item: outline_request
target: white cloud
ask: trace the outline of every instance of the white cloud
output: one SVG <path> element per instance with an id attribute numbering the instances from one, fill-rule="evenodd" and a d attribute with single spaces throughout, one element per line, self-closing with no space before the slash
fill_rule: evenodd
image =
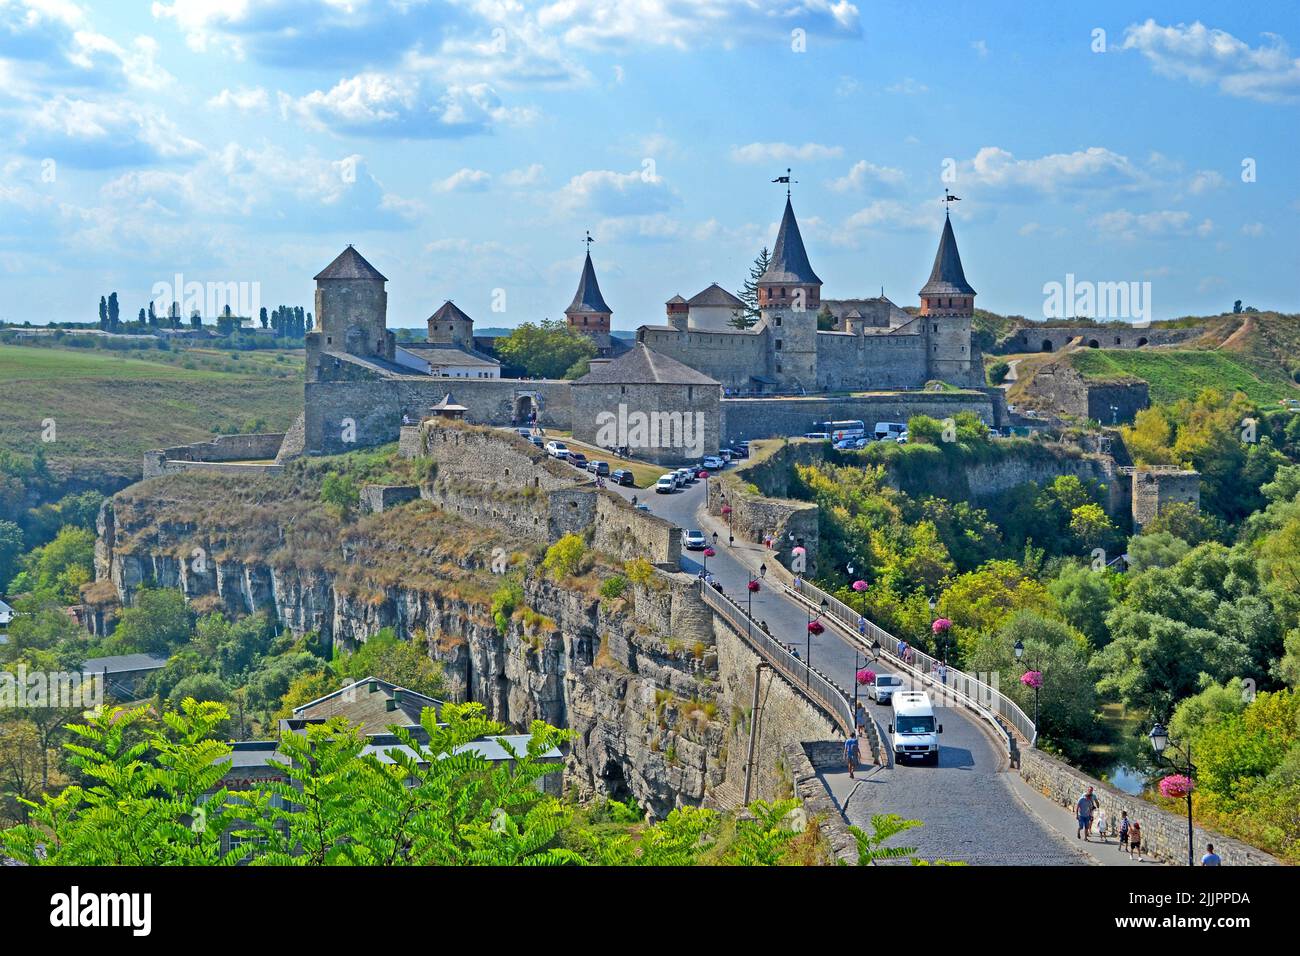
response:
<path id="1" fill-rule="evenodd" d="M 505 185 L 512 188 L 523 188 L 538 185 L 541 181 L 544 168 L 541 164 L 534 163 L 526 167 L 508 171 L 500 176 L 500 181 Z"/>
<path id="2" fill-rule="evenodd" d="M 733 161 L 747 163 L 798 161 L 812 161 L 839 158 L 844 150 L 838 146 L 828 146 L 810 142 L 799 146 L 782 142 L 754 142 L 749 144 L 732 148 L 731 155 Z"/>
<path id="3" fill-rule="evenodd" d="M 16 129 L 18 142 L 29 155 L 50 156 L 74 166 L 96 168 L 191 159 L 202 154 L 203 148 L 198 142 L 185 136 L 159 109 L 118 98 L 95 100 L 66 95 L 57 96 L 35 104 L 20 114 Z"/>
<path id="4" fill-rule="evenodd" d="M 486 171 L 468 168 L 463 168 L 435 185 L 435 189 L 442 192 L 480 192 L 486 190 L 491 180 L 491 175 Z"/>
<path id="5" fill-rule="evenodd" d="M 1048 194 L 1069 189 L 1119 189 L 1132 188 L 1146 184 L 1148 176 L 1126 157 L 1103 147 L 1092 147 L 1070 153 L 1052 154 L 1032 159 L 1018 159 L 1008 151 L 997 147 L 982 147 L 973 159 L 960 164 L 957 183 L 973 183 L 994 189 L 1027 190 Z"/>
<path id="6" fill-rule="evenodd" d="M 1215 170 L 1199 170 L 1194 174 L 1187 187 L 1194 196 L 1223 187 L 1225 183 L 1224 177 Z"/>
<path id="7" fill-rule="evenodd" d="M 1257 222 L 1246 223 L 1241 226 L 1241 230 L 1242 234 L 1251 237 L 1260 237 L 1265 234 L 1266 228 L 1262 222 Z"/>
<path id="8" fill-rule="evenodd" d="M 911 95 L 915 95 L 927 92 L 929 88 L 924 84 L 919 82 L 911 77 L 907 77 L 902 80 L 889 85 L 885 87 L 885 92 L 892 94 Z"/>
<path id="9" fill-rule="evenodd" d="M 836 192 L 859 191 L 869 184 L 894 188 L 900 187 L 906 178 L 902 170 L 892 167 L 877 166 L 865 160 L 860 160 L 850 168 L 846 175 L 828 182 L 828 187 Z"/>
<path id="10" fill-rule="evenodd" d="M 1214 85 L 1224 94 L 1267 102 L 1293 102 L 1300 98 L 1300 60 L 1292 56 L 1285 41 L 1276 34 L 1264 33 L 1266 43 L 1255 47 L 1222 30 L 1209 28 L 1200 22 L 1163 26 L 1148 18 L 1144 23 L 1130 25 L 1126 30 L 1122 49 L 1139 51 L 1159 75 L 1188 80 L 1199 85 Z"/>
<path id="11" fill-rule="evenodd" d="M 560 191 L 558 201 L 560 209 L 571 213 L 592 212 L 612 217 L 632 216 L 663 212 L 675 205 L 678 199 L 661 177 L 640 169 L 625 173 L 608 170 L 590 170 L 573 177 Z"/>
<path id="12" fill-rule="evenodd" d="M 269 105 L 269 97 L 267 91 L 262 88 L 241 88 L 236 90 L 224 89 L 217 95 L 208 100 L 208 105 L 215 108 L 230 109 L 247 113 L 265 111 Z"/>
<path id="13" fill-rule="evenodd" d="M 1125 209 L 1119 209 L 1095 217 L 1089 222 L 1101 238 L 1130 241 L 1140 237 L 1154 239 L 1184 237 L 1195 235 L 1203 238 L 1211 234 L 1214 228 L 1212 220 L 1206 219 L 1194 224 L 1192 214 L 1183 210 L 1160 210 L 1138 213 Z"/>
<path id="14" fill-rule="evenodd" d="M 938 222 L 938 205 L 930 202 L 920 203 L 909 203 L 894 199 L 881 199 L 872 202 L 847 217 L 841 229 L 834 231 L 830 238 L 839 244 L 851 245 L 857 242 L 862 232 L 933 230 Z"/>

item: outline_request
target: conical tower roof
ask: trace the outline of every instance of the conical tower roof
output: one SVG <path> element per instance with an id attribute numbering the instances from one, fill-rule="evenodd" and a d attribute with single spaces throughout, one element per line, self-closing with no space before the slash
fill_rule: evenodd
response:
<path id="1" fill-rule="evenodd" d="M 928 281 L 919 294 L 924 295 L 976 295 L 975 291 L 966 280 L 950 219 L 946 217 L 943 231 L 930 276 Z"/>
<path id="2" fill-rule="evenodd" d="M 565 312 L 570 313 L 612 313 L 612 309 L 607 305 L 601 293 L 596 277 L 591 257 L 588 250 L 585 260 L 579 284 L 573 300 Z"/>
<path id="3" fill-rule="evenodd" d="M 350 243 L 324 270 L 315 276 L 315 280 L 330 279 L 357 279 L 387 281 Z"/>
<path id="4" fill-rule="evenodd" d="M 821 281 L 811 267 L 789 197 L 788 196 L 783 216 L 767 269 L 758 281 L 762 284 L 784 283 L 789 284 L 812 284 L 821 285 Z"/>

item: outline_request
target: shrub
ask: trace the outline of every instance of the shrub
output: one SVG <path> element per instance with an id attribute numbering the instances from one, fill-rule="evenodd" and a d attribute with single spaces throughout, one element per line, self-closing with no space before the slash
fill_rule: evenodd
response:
<path id="1" fill-rule="evenodd" d="M 355 481 L 350 475 L 342 475 L 337 472 L 331 472 L 322 480 L 319 499 L 338 517 L 343 520 L 352 513 L 359 503 L 359 490 Z"/>
<path id="2" fill-rule="evenodd" d="M 512 581 L 506 581 L 501 584 L 494 593 L 491 600 L 491 612 L 498 632 L 504 636 L 507 630 L 510 618 L 514 611 L 521 603 L 524 597 L 522 588 L 519 583 Z"/>
<path id="3" fill-rule="evenodd" d="M 586 545 L 581 537 L 573 533 L 569 533 L 560 538 L 557 542 L 549 547 L 543 561 L 543 566 L 555 581 L 559 581 L 577 573 L 586 550 Z"/>
<path id="4" fill-rule="evenodd" d="M 645 558 L 634 558 L 625 563 L 624 568 L 627 580 L 636 585 L 641 586 L 648 584 L 653 575 L 653 566 Z"/>
<path id="5" fill-rule="evenodd" d="M 628 578 L 621 574 L 618 574 L 606 579 L 601 583 L 599 591 L 601 597 L 612 600 L 621 597 L 626 591 L 628 584 Z"/>

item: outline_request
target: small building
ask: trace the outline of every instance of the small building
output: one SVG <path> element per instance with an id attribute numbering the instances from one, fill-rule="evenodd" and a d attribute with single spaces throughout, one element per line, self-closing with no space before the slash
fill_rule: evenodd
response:
<path id="1" fill-rule="evenodd" d="M 608 449 L 625 448 L 630 456 L 666 465 L 682 465 L 699 461 L 702 456 L 716 453 L 719 446 L 721 387 L 718 381 L 640 343 L 618 358 L 602 362 L 593 362 L 589 373 L 573 383 L 573 439 Z"/>
<path id="2" fill-rule="evenodd" d="M 1131 511 L 1134 529 L 1139 530 L 1173 504 L 1187 504 L 1199 511 L 1200 497 L 1200 476 L 1198 472 L 1171 466 L 1150 467 L 1123 467 L 1117 470 L 1120 477 L 1130 483 Z"/>
<path id="3" fill-rule="evenodd" d="M 430 414 L 435 417 L 447 419 L 463 419 L 465 414 L 468 410 L 466 406 L 456 403 L 453 399 L 451 393 L 447 393 L 442 400 L 429 407 Z"/>
<path id="4" fill-rule="evenodd" d="M 707 330 L 735 330 L 733 320 L 737 317 L 745 314 L 746 305 L 742 300 L 715 282 L 687 301 L 688 327 L 692 329 Z"/>
<path id="5" fill-rule="evenodd" d="M 146 679 L 167 665 L 167 657 L 143 653 L 86 659 L 81 667 L 86 677 L 97 676 L 102 679 L 106 695 L 120 701 L 135 701 Z"/>
<path id="6" fill-rule="evenodd" d="M 345 717 L 351 724 L 379 731 L 393 725 L 418 725 L 423 711 L 429 707 L 440 713 L 443 702 L 376 677 L 369 677 L 350 684 L 318 699 L 294 708 L 292 718 L 282 722 L 282 729 L 297 730 L 312 722 L 320 722 L 333 717 Z"/>
<path id="7" fill-rule="evenodd" d="M 4 601 L 0 599 L 0 628 L 5 628 L 11 623 L 15 615 L 14 609 Z"/>

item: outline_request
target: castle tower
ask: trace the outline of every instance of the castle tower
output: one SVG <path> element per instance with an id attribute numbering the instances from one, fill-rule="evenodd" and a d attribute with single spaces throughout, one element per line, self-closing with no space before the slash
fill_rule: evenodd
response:
<path id="1" fill-rule="evenodd" d="M 603 298 L 596 277 L 590 253 L 588 248 L 578 287 L 573 300 L 565 311 L 568 326 L 593 338 L 602 354 L 608 354 L 611 348 L 610 337 L 610 326 L 612 311 Z"/>
<path id="2" fill-rule="evenodd" d="M 758 300 L 762 318 L 762 328 L 768 333 L 770 371 L 780 385 L 786 387 L 801 386 L 812 391 L 817 384 L 817 314 L 820 308 L 821 281 L 811 267 L 787 191 L 787 200 L 768 268 L 758 280 Z"/>
<path id="3" fill-rule="evenodd" d="M 686 331 L 688 327 L 689 313 L 689 303 L 680 295 L 675 295 L 666 302 L 667 319 L 669 326 L 678 331 Z"/>
<path id="4" fill-rule="evenodd" d="M 386 328 L 386 278 L 350 245 L 316 277 L 315 305 L 317 348 L 324 351 L 344 352 L 361 357 L 376 357 L 392 361 L 395 353 L 395 338 Z"/>
<path id="5" fill-rule="evenodd" d="M 432 345 L 450 346 L 468 350 L 473 350 L 473 319 L 448 300 L 427 319 L 427 341 Z"/>
<path id="6" fill-rule="evenodd" d="M 974 368 L 971 341 L 975 291 L 966 280 L 950 219 L 946 213 L 945 223 L 929 280 L 920 291 L 921 305 L 920 313 L 928 340 L 929 377 L 957 384 L 969 384 L 974 376 L 982 384 L 982 369 Z"/>

